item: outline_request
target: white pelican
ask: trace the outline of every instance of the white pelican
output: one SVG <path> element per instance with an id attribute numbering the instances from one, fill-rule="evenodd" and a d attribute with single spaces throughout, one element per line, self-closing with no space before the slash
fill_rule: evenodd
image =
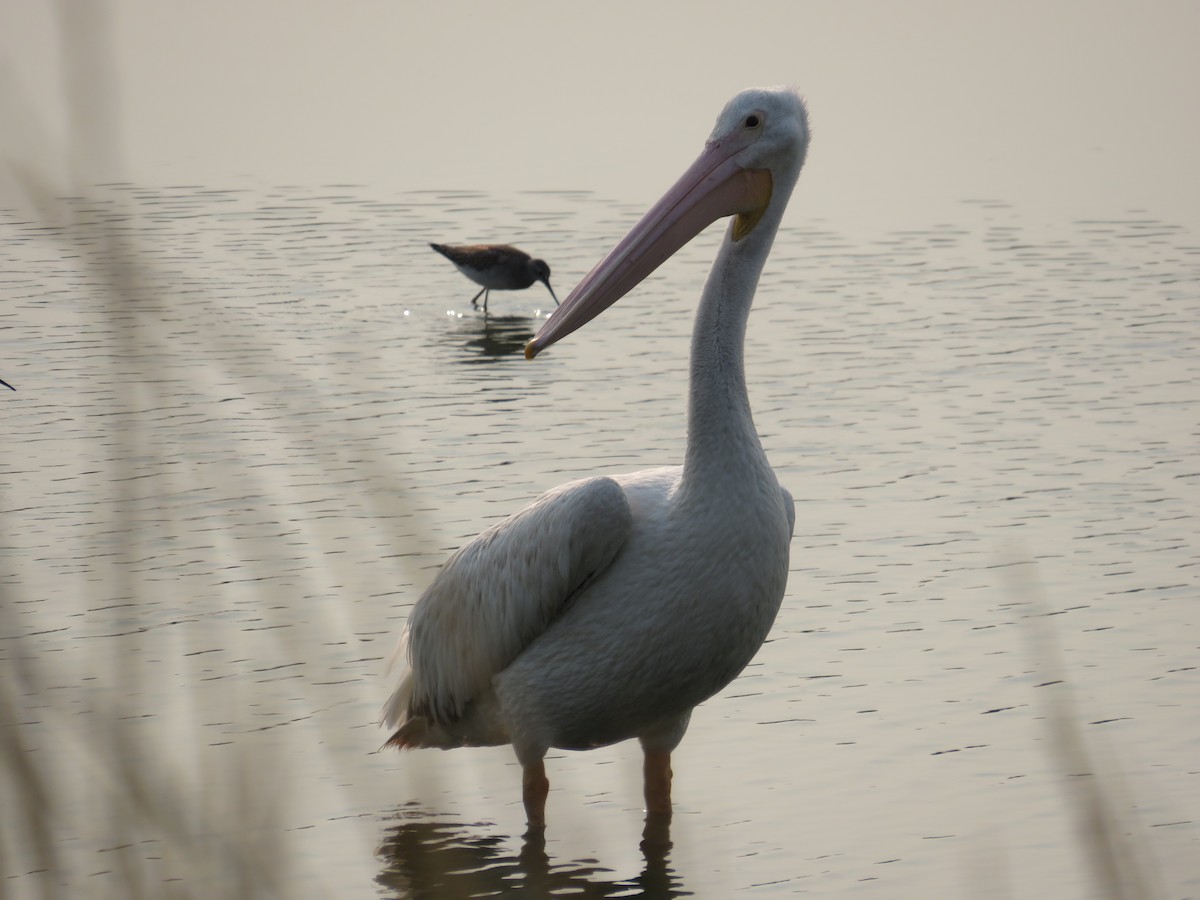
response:
<path id="1" fill-rule="evenodd" d="M 744 333 L 756 286 L 805 157 L 810 135 L 804 103 L 791 88 L 742 91 L 727 104 L 700 156 L 669 191 L 580 283 L 525 348 L 528 359 L 601 313 L 716 218 L 733 215 L 701 298 L 692 340 L 687 442 L 683 464 L 619 476 L 585 478 L 556 488 L 468 543 L 448 560 L 411 612 L 396 654 L 405 667 L 383 711 L 383 725 L 395 730 L 385 745 L 406 749 L 512 744 L 523 769 L 523 800 L 530 829 L 542 828 L 548 785 L 543 760 L 549 747 L 582 750 L 637 737 L 644 750 L 644 794 L 649 814 L 670 814 L 670 754 L 685 734 L 693 708 L 723 688 L 745 668 L 768 635 L 785 591 L 795 506 L 768 463 L 751 418 L 743 367 Z"/>

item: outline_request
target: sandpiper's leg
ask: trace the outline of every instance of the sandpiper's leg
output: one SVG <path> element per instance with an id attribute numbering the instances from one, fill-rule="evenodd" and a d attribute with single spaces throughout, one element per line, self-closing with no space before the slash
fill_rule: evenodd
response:
<path id="1" fill-rule="evenodd" d="M 488 308 L 488 299 L 490 295 L 490 290 L 485 289 L 484 296 L 484 300 L 483 309 L 486 315 Z"/>
<path id="2" fill-rule="evenodd" d="M 656 814 L 670 814 L 672 809 L 671 794 L 672 771 L 670 764 L 670 750 L 646 749 L 644 759 L 644 793 L 647 813 Z"/>
<path id="3" fill-rule="evenodd" d="M 487 288 L 484 288 L 472 298 L 471 302 L 473 306 L 478 306 L 477 301 L 481 295 L 485 295 Z M 485 310 L 486 308 L 486 295 L 485 297 Z"/>
<path id="4" fill-rule="evenodd" d="M 530 829 L 541 829 L 545 827 L 545 805 L 549 789 L 549 785 L 543 761 L 538 759 L 538 762 L 523 766 L 523 801 L 527 819 L 527 823 Z"/>

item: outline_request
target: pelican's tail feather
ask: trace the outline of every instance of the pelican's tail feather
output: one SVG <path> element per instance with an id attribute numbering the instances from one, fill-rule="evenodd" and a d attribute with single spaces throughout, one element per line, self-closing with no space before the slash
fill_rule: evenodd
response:
<path id="1" fill-rule="evenodd" d="M 431 745 L 427 741 L 430 730 L 428 720 L 424 717 L 418 716 L 407 720 L 399 729 L 395 731 L 383 745 L 383 749 L 392 748 L 399 750 L 415 749 Z"/>
<path id="2" fill-rule="evenodd" d="M 405 697 L 401 702 L 396 696 L 407 686 L 403 683 L 385 707 L 384 725 L 395 730 L 382 747 L 402 750 L 426 748 L 447 749 L 468 746 L 491 746 L 509 743 L 510 738 L 500 715 L 500 707 L 493 693 L 477 702 L 470 704 L 462 717 L 449 723 L 437 722 L 427 714 L 415 713 L 409 706 Z"/>
<path id="3" fill-rule="evenodd" d="M 411 708 L 411 701 L 413 693 L 413 672 L 408 668 L 403 674 L 394 690 L 385 703 L 381 715 L 381 725 L 390 728 L 395 728 L 403 725 L 412 717 Z"/>
<path id="4" fill-rule="evenodd" d="M 497 698 L 490 690 L 467 703 L 459 715 L 443 719 L 424 705 L 414 702 L 415 673 L 407 658 L 409 632 L 406 627 L 388 669 L 398 663 L 404 667 L 395 688 L 381 710 L 381 726 L 393 730 L 383 748 L 407 749 L 428 748 L 448 749 L 465 746 L 487 746 L 508 743 L 509 739 Z"/>

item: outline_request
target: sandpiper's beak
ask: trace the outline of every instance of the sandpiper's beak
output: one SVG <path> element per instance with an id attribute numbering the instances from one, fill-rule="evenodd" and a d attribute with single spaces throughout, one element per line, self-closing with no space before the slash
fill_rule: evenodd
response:
<path id="1" fill-rule="evenodd" d="M 739 240 L 751 231 L 766 208 L 771 196 L 772 180 L 768 169 L 742 169 L 732 157 L 745 146 L 733 136 L 712 141 L 670 190 L 643 217 L 625 237 L 591 271 L 548 318 L 535 337 L 524 346 L 527 360 L 583 325 L 626 294 L 680 248 L 718 218 L 735 214 L 739 216 L 733 227 L 733 240 Z"/>
<path id="2" fill-rule="evenodd" d="M 551 286 L 548 278 L 542 281 L 543 282 L 551 294 L 556 304 L 556 307 L 560 305 L 560 304 Z"/>

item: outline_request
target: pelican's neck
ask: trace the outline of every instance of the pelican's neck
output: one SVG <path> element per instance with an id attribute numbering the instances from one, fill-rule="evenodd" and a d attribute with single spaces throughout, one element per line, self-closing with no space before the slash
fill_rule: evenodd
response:
<path id="1" fill-rule="evenodd" d="M 755 290 L 778 228 L 790 189 L 789 184 L 783 196 L 777 196 L 755 228 L 739 242 L 732 241 L 732 224 L 727 231 L 705 287 L 696 316 L 691 349 L 688 430 L 682 487 L 728 482 L 730 478 L 763 476 L 771 471 L 753 423 L 744 373 L 744 337 Z"/>

